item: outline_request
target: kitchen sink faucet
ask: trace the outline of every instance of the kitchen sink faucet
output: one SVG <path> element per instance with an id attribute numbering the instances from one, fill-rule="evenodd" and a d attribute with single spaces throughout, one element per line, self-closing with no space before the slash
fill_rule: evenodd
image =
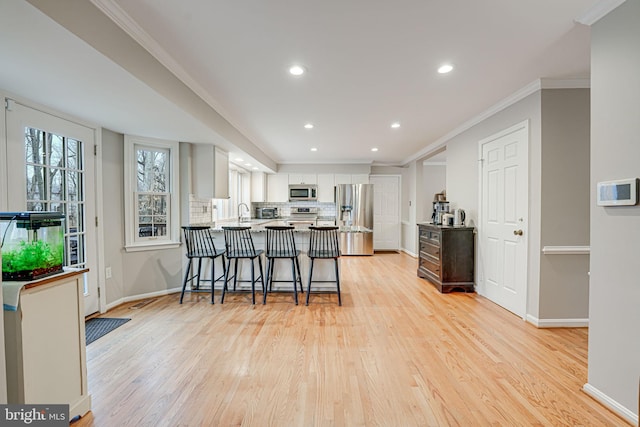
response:
<path id="1" fill-rule="evenodd" d="M 249 221 L 250 219 L 250 209 L 246 203 L 239 203 L 238 208 L 238 223 L 243 222 L 242 219 L 243 218 L 242 213 L 241 207 L 243 206 L 246 207 L 247 213 L 249 213 Z"/>

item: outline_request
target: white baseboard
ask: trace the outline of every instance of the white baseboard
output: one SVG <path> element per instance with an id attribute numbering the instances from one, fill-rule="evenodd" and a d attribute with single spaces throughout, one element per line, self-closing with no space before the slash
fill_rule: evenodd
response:
<path id="1" fill-rule="evenodd" d="M 413 257 L 413 258 L 417 258 L 417 254 L 414 253 L 407 250 L 408 249 L 403 248 L 402 247 L 401 252 L 403 252 Z"/>
<path id="2" fill-rule="evenodd" d="M 633 425 L 638 425 L 639 421 L 639 416 L 610 397 L 588 383 L 583 386 L 583 391 L 591 397 Z"/>
<path id="3" fill-rule="evenodd" d="M 539 328 L 566 328 L 589 327 L 589 319 L 539 319 L 531 315 L 527 315 L 526 320 L 534 325 Z"/>
<path id="4" fill-rule="evenodd" d="M 106 310 L 107 311 L 116 307 L 124 303 L 156 297 L 161 296 L 167 295 L 179 292 L 181 292 L 181 287 L 160 291 L 143 294 L 121 298 L 107 305 Z"/>

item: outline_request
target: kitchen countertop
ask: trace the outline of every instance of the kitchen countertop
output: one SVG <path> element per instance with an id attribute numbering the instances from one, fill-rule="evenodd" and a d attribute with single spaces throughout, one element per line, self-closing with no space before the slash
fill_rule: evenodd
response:
<path id="1" fill-rule="evenodd" d="M 275 219 L 252 219 L 239 222 L 237 221 L 219 221 L 214 224 L 210 223 L 206 224 L 191 224 L 194 225 L 210 226 L 212 232 L 223 232 L 222 226 L 250 226 L 252 232 L 264 232 L 267 225 L 280 226 L 288 225 L 285 223 L 289 217 L 282 217 Z M 340 228 L 339 232 L 364 233 L 370 233 L 374 230 L 365 227 L 357 226 L 344 226 Z M 294 229 L 294 232 L 309 232 L 308 228 L 298 228 Z M 335 217 L 324 217 L 328 220 L 333 220 Z"/>

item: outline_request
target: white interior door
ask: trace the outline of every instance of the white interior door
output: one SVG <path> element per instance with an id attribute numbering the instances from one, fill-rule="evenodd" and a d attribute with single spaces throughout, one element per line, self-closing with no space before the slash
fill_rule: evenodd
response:
<path id="1" fill-rule="evenodd" d="M 503 307 L 524 318 L 526 314 L 528 189 L 528 124 L 522 123 L 480 142 L 482 163 L 481 176 L 481 253 L 480 257 L 484 279 L 481 293 Z"/>
<path id="2" fill-rule="evenodd" d="M 393 175 L 375 175 L 370 177 L 370 183 L 374 185 L 374 250 L 400 250 L 400 177 Z"/>
<path id="3" fill-rule="evenodd" d="M 65 214 L 65 266 L 90 269 L 85 282 L 85 311 L 87 315 L 99 311 L 98 282 L 95 183 L 94 153 L 95 130 L 67 120 L 33 109 L 10 100 L 6 109 L 8 207 L 9 211 L 57 211 Z"/>

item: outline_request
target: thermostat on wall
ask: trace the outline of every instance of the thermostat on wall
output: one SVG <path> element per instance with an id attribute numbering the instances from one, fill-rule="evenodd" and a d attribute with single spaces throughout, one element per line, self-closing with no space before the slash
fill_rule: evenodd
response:
<path id="1" fill-rule="evenodd" d="M 638 201 L 638 178 L 627 179 L 601 182 L 597 182 L 597 206 L 615 206 L 636 205 Z"/>

